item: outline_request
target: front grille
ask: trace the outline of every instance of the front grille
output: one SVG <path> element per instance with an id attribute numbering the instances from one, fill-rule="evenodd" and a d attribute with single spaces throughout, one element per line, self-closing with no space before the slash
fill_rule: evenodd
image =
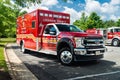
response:
<path id="1" fill-rule="evenodd" d="M 94 49 L 103 48 L 103 46 L 85 46 L 86 49 Z"/>
<path id="2" fill-rule="evenodd" d="M 84 39 L 103 39 L 103 37 L 87 37 Z"/>
<path id="3" fill-rule="evenodd" d="M 86 37 L 83 42 L 83 45 L 88 49 L 92 49 L 103 48 L 103 46 L 104 42 L 102 37 Z"/>

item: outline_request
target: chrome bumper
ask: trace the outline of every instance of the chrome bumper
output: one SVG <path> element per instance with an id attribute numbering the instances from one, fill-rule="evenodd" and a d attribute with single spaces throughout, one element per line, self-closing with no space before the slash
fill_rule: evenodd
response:
<path id="1" fill-rule="evenodd" d="M 74 51 L 75 54 L 78 55 L 97 55 L 95 54 L 100 55 L 107 51 L 107 48 L 103 48 L 93 49 L 89 49 L 79 48 L 75 48 Z M 89 54 L 87 53 L 90 52 Z"/>
<path id="2" fill-rule="evenodd" d="M 107 48 L 100 48 L 98 49 L 87 49 L 87 51 L 99 51 L 103 50 L 107 51 Z"/>

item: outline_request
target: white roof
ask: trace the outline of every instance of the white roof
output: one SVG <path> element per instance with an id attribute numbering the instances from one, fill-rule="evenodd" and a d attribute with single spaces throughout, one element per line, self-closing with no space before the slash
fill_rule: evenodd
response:
<path id="1" fill-rule="evenodd" d="M 112 26 L 114 27 L 107 28 L 109 29 L 120 28 L 120 27 Z"/>

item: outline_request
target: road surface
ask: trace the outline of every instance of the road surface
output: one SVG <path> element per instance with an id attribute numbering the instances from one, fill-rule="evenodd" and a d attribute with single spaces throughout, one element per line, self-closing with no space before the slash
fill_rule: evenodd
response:
<path id="1" fill-rule="evenodd" d="M 105 54 L 104 58 L 98 62 L 97 63 L 95 62 L 76 62 L 71 66 L 67 66 L 61 65 L 59 61 L 58 61 L 56 56 L 52 55 L 48 55 L 43 53 L 33 52 L 34 51 L 29 51 L 25 53 L 22 53 L 17 45 L 18 44 L 12 44 L 12 47 L 17 56 L 19 57 L 31 72 L 40 80 L 120 80 L 120 47 L 117 47 L 107 46 L 108 50 Z"/>

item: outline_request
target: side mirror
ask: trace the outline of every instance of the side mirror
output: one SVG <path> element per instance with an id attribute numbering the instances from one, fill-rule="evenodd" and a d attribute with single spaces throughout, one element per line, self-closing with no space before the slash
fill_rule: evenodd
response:
<path id="1" fill-rule="evenodd" d="M 56 35 L 56 31 L 50 31 L 50 35 Z"/>

